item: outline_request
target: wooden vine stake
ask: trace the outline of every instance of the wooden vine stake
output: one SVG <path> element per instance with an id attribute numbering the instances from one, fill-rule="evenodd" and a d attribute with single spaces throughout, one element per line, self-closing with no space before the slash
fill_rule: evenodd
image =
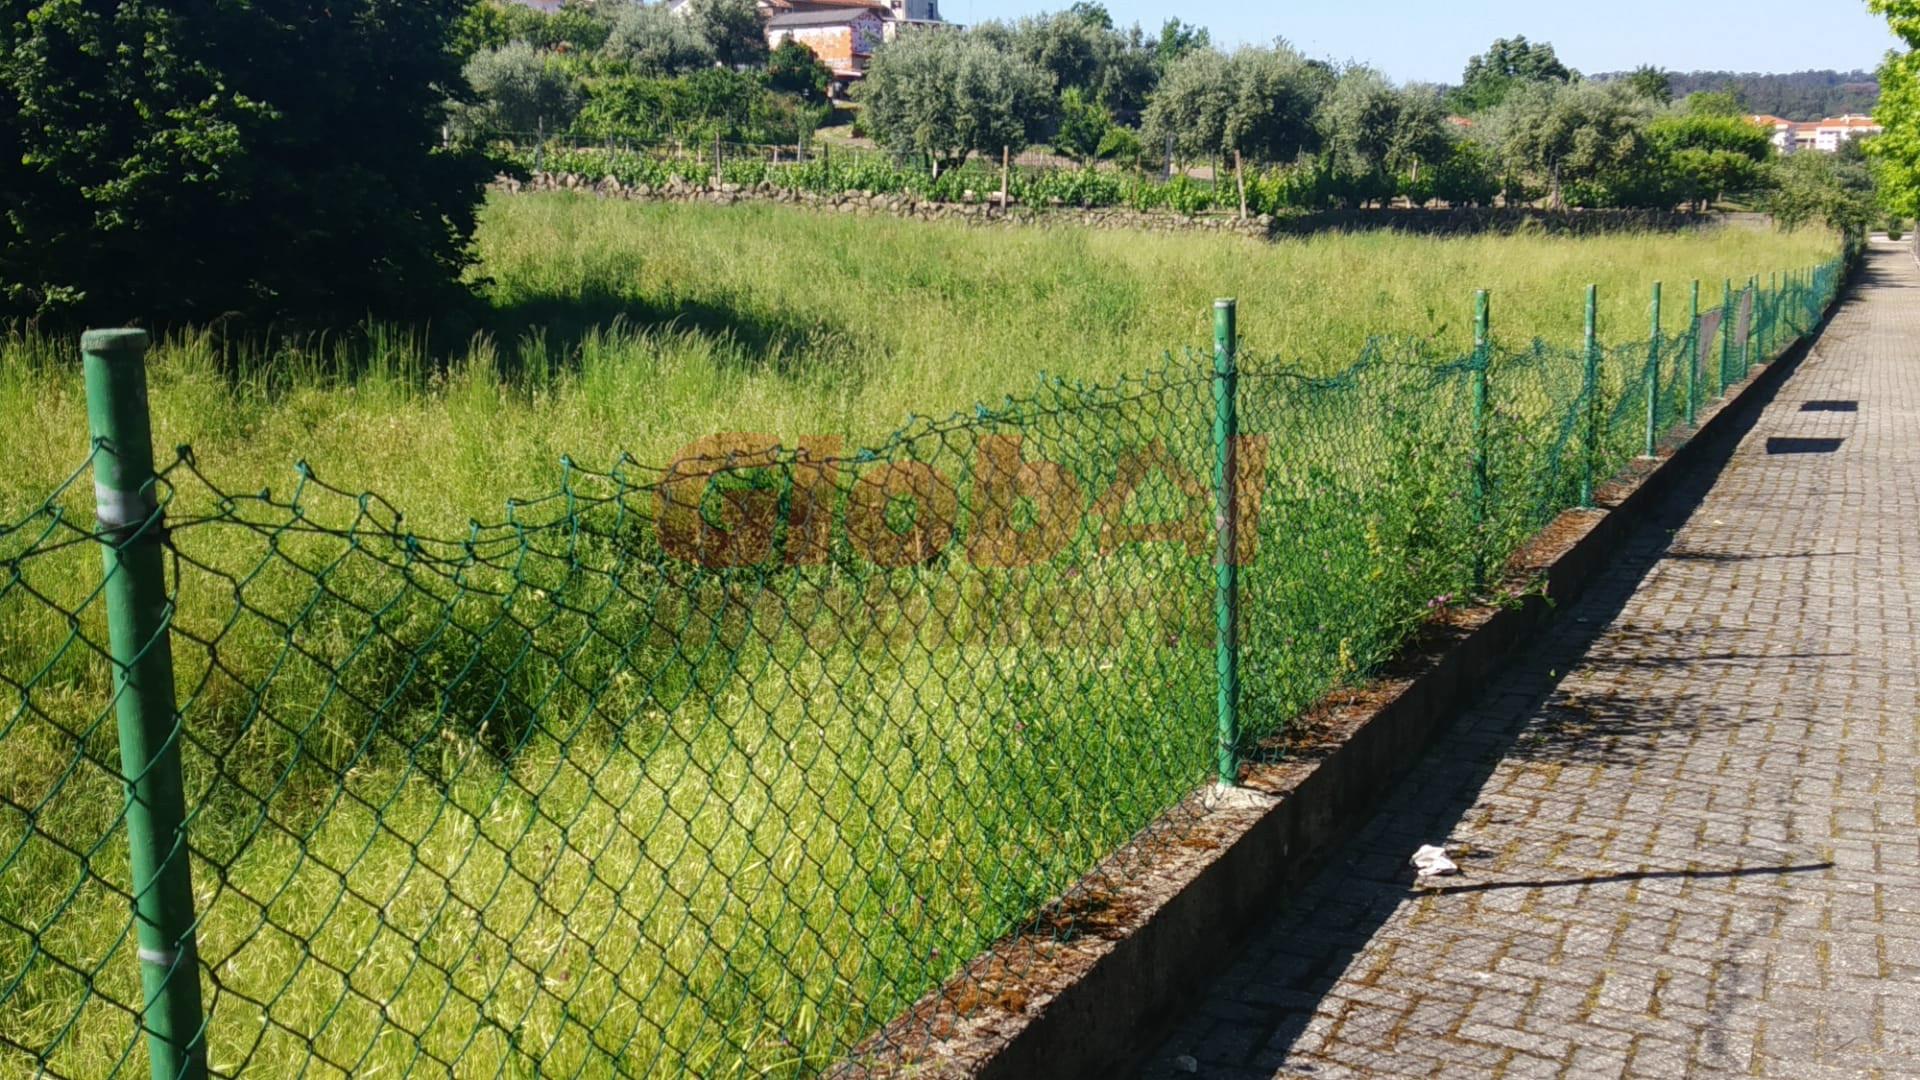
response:
<path id="1" fill-rule="evenodd" d="M 1241 221 L 1248 218 L 1248 208 L 1246 188 L 1243 167 L 1243 158 L 1241 152 L 1236 148 L 1234 155 L 1235 174 L 1239 201 L 1239 214 Z"/>

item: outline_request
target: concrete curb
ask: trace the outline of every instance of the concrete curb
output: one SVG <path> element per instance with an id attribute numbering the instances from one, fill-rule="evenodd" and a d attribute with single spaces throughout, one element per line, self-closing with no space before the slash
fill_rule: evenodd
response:
<path id="1" fill-rule="evenodd" d="M 1243 938 L 1319 868 L 1327 851 L 1366 822 L 1383 797 L 1420 758 L 1497 667 L 1559 608 L 1565 608 L 1606 567 L 1625 534 L 1695 468 L 1720 468 L 1777 389 L 1819 342 L 1824 320 L 1774 363 L 1758 369 L 1702 418 L 1693 436 L 1607 486 L 1596 500 L 1600 511 L 1567 511 L 1541 535 L 1561 538 L 1550 550 L 1536 550 L 1520 571 L 1541 585 L 1508 606 L 1483 611 L 1449 646 L 1426 657 L 1416 671 L 1345 696 L 1360 707 L 1329 707 L 1342 738 L 1315 759 L 1253 769 L 1244 786 L 1261 794 L 1222 801 L 1197 795 L 1145 834 L 1177 839 L 1100 877 L 1123 879 L 1116 909 L 1136 911 L 1095 939 L 1065 946 L 1039 939 L 1005 943 L 914 1007 L 854 1054 L 837 1076 L 1093 1077 L 1125 1070 L 1154 1047 L 1198 986 L 1230 965 Z M 1045 958 L 1013 974 L 1021 987 L 1013 1007 L 992 1004 L 995 977 L 1004 985 L 1017 947 Z"/>

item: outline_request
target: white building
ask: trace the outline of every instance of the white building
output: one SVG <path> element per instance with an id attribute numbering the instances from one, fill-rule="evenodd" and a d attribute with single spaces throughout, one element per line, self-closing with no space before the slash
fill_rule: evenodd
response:
<path id="1" fill-rule="evenodd" d="M 1857 138 L 1879 135 L 1884 129 L 1869 116 L 1849 115 L 1822 120 L 1814 128 L 1814 149 L 1830 153 L 1837 152 L 1843 144 Z"/>
<path id="2" fill-rule="evenodd" d="M 1782 153 L 1790 153 L 1796 148 L 1794 144 L 1794 133 L 1795 123 L 1779 117 L 1765 114 L 1750 115 L 1748 119 L 1757 125 L 1767 129 L 1772 133 L 1771 141 L 1773 146 Z"/>
<path id="3" fill-rule="evenodd" d="M 1761 114 L 1748 117 L 1751 121 L 1772 131 L 1772 144 L 1784 154 L 1808 150 L 1829 153 L 1838 152 L 1842 145 L 1854 139 L 1880 134 L 1883 128 L 1869 116 L 1850 114 L 1814 122 L 1793 122 L 1774 116 Z"/>

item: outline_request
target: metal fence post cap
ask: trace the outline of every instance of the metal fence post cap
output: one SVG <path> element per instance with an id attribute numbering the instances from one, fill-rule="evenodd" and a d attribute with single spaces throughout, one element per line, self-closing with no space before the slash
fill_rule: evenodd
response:
<path id="1" fill-rule="evenodd" d="M 150 336 L 145 330 L 129 328 L 87 330 L 81 337 L 81 347 L 84 352 L 93 353 L 137 352 L 146 350 L 150 343 Z"/>
<path id="2" fill-rule="evenodd" d="M 1215 300 L 1214 305 L 1215 309 L 1222 309 L 1234 307 L 1236 304 L 1236 299 L 1232 298 L 1220 298 Z"/>

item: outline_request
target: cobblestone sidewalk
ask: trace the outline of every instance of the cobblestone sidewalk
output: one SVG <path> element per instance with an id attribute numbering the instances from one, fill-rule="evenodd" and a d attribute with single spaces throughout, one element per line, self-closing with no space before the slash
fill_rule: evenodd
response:
<path id="1" fill-rule="evenodd" d="M 1251 942 L 1238 966 L 1209 989 L 1142 1073 L 1150 1078 L 1643 1076 L 1920 1077 L 1920 268 L 1903 246 L 1882 244 L 1822 339 L 1717 475 L 1697 478 L 1535 650 L 1486 692 L 1336 862 Z M 1457 847 L 1464 874 L 1433 891 L 1416 890 L 1406 860 L 1419 843 Z"/>

